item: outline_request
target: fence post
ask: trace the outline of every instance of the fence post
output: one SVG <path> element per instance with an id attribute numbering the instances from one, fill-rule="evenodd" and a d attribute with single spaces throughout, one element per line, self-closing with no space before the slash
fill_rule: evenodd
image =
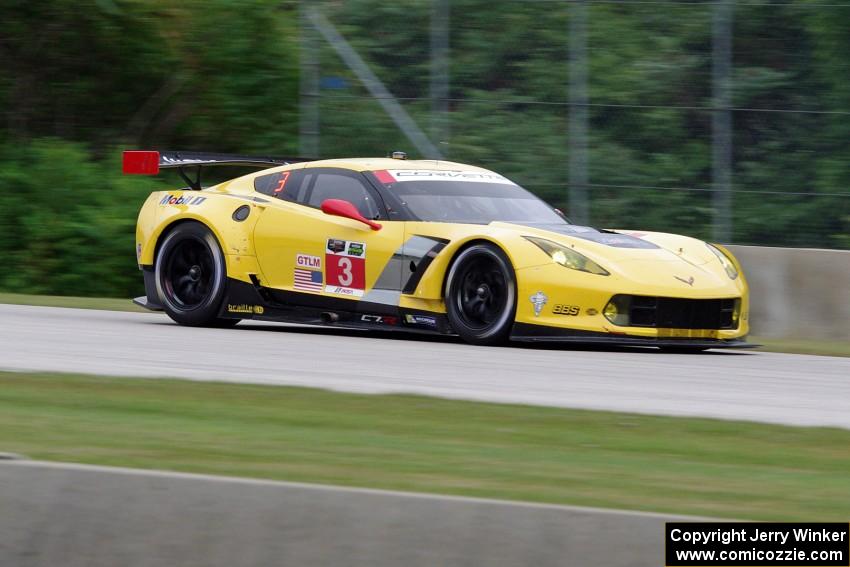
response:
<path id="1" fill-rule="evenodd" d="M 442 159 L 442 154 L 379 79 L 366 63 L 326 17 L 314 5 L 305 8 L 306 18 L 309 23 L 324 39 L 358 78 L 362 84 L 389 116 L 400 130 L 425 159 Z"/>
<path id="2" fill-rule="evenodd" d="M 450 133 L 449 111 L 449 22 L 450 0 L 433 0 L 432 5 L 430 38 L 431 60 L 430 92 L 431 102 L 431 139 L 438 145 L 443 144 L 444 152 L 447 152 Z"/>
<path id="3" fill-rule="evenodd" d="M 713 237 L 715 241 L 727 243 L 732 241 L 732 220 L 731 216 L 732 196 L 732 156 L 733 140 L 731 107 L 732 27 L 734 0 L 715 0 L 713 7 L 713 24 L 712 28 L 713 48 L 712 79 L 713 102 L 712 119 L 712 176 L 714 213 L 713 228 Z"/>
<path id="4" fill-rule="evenodd" d="M 569 161 L 568 181 L 569 187 L 569 209 L 568 214 L 572 221 L 581 224 L 588 224 L 590 220 L 587 197 L 588 181 L 588 149 L 587 145 L 588 119 L 587 68 L 587 34 L 586 30 L 587 8 L 585 0 L 568 1 L 569 9 L 569 76 L 568 139 Z"/>
<path id="5" fill-rule="evenodd" d="M 306 158 L 319 158 L 319 72 L 318 43 L 316 39 L 316 33 L 309 21 L 307 11 L 310 0 L 301 0 L 299 4 L 299 61 L 300 67 L 299 90 L 299 155 Z"/>

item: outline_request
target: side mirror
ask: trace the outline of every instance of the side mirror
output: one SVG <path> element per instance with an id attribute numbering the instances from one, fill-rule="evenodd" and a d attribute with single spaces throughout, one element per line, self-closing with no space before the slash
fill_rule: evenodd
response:
<path id="1" fill-rule="evenodd" d="M 339 199 L 327 199 L 322 202 L 321 209 L 325 214 L 347 218 L 363 223 L 369 226 L 372 230 L 376 231 L 381 229 L 382 225 L 363 216 L 353 204 L 347 201 Z"/>

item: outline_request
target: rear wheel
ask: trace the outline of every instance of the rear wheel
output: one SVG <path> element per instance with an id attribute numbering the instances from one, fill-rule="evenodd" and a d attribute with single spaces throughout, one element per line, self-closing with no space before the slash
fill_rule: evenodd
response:
<path id="1" fill-rule="evenodd" d="M 447 316 L 454 330 L 466 341 L 473 344 L 486 345 L 498 344 L 507 340 L 513 323 L 516 309 L 516 281 L 514 271 L 509 260 L 499 248 L 490 244 L 478 244 L 463 250 L 452 265 L 447 278 L 446 299 Z"/>
<path id="2" fill-rule="evenodd" d="M 160 248 L 155 264 L 155 276 L 157 288 L 165 311 L 177 323 L 189 326 L 233 326 L 239 320 L 218 318 L 219 309 L 225 294 L 226 282 L 225 261 L 218 242 L 210 230 L 201 224 L 195 222 L 178 225 L 168 234 Z"/>

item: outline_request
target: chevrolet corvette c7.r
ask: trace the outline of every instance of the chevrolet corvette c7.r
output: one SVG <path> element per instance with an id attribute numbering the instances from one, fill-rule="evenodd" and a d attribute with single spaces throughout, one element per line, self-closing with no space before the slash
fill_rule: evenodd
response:
<path id="1" fill-rule="evenodd" d="M 475 345 L 509 341 L 554 341 L 654 346 L 683 350 L 748 346 L 748 288 L 739 263 L 726 248 L 685 236 L 644 231 L 599 229 L 572 224 L 558 211 L 502 175 L 479 167 L 444 161 L 379 158 L 338 159 L 303 162 L 210 154 L 125 151 L 124 172 L 154 174 L 167 167 L 178 167 L 189 188 L 151 193 L 139 213 L 136 236 L 137 261 L 144 275 L 146 295 L 135 302 L 166 313 L 180 325 L 227 326 L 249 319 L 455 335 Z M 202 189 L 199 169 L 211 165 L 254 166 L 262 170 Z M 199 170 L 194 181 L 187 173 Z"/>

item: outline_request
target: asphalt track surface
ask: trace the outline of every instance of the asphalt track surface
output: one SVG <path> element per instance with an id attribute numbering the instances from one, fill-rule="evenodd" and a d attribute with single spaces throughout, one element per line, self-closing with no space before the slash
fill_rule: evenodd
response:
<path id="1" fill-rule="evenodd" d="M 162 314 L 133 313 L 8 305 L 0 305 L 0 370 L 69 372 L 121 376 L 160 377 L 316 387 L 358 393 L 411 393 L 449 398 L 683 416 L 698 416 L 797 425 L 817 425 L 850 428 L 850 358 L 764 353 L 749 351 L 712 351 L 702 354 L 665 354 L 653 349 L 611 349 L 526 345 L 492 348 L 470 346 L 451 338 L 425 338 L 385 332 L 366 332 L 243 321 L 234 329 L 200 329 L 179 327 Z"/>

